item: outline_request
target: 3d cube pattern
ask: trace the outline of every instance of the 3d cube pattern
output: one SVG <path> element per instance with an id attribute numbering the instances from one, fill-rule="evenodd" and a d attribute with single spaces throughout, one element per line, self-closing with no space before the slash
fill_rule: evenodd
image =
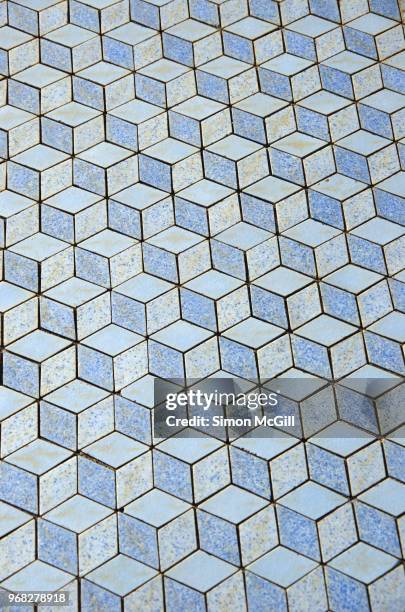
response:
<path id="1" fill-rule="evenodd" d="M 402 612 L 405 600 L 405 418 L 405 42 L 400 0 L 51 0 L 0 0 L 0 337 L 1 341 L 0 432 L 0 597 L 14 591 L 68 592 L 70 612 L 206 612 Z M 279 393 L 278 414 L 295 414 L 296 426 L 268 433 L 255 430 L 232 437 L 225 431 L 194 431 L 160 440 L 153 435 L 154 377 L 186 382 L 232 376 L 245 391 L 260 382 Z"/>

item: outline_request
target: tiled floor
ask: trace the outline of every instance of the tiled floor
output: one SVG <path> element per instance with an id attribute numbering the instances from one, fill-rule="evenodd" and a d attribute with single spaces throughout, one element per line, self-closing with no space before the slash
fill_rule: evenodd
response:
<path id="1" fill-rule="evenodd" d="M 399 3 L 389 0 L 0 0 L 0 302 L 3 385 L 0 389 L 0 607 L 11 612 L 33 608 L 5 604 L 10 591 L 69 592 L 68 611 L 103 612 L 243 612 L 401 612 L 404 608 L 405 490 L 404 365 L 405 317 L 405 48 Z M 278 390 L 278 413 L 296 416 L 295 427 L 262 436 L 257 429 L 233 440 L 211 431 L 160 441 L 153 437 L 154 377 L 188 380 L 231 377 L 246 392 L 258 381 Z"/>

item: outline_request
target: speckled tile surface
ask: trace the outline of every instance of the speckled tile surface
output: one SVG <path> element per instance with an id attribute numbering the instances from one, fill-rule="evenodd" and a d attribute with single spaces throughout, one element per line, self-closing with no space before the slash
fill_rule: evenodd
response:
<path id="1" fill-rule="evenodd" d="M 65 597 L 68 612 L 400 612 L 404 609 L 405 491 L 405 45 L 399 0 L 0 0 L 0 338 L 2 346 L 0 400 L 0 610 L 58 610 Z M 156 428 L 168 409 L 165 398 L 192 389 L 226 389 L 230 384 L 242 394 L 275 391 L 277 402 L 260 406 L 260 418 L 291 417 L 273 427 L 264 422 L 248 428 L 203 425 L 204 410 L 188 398 L 175 415 L 196 420 L 169 431 Z M 241 407 L 217 404 L 209 414 L 241 417 Z"/>

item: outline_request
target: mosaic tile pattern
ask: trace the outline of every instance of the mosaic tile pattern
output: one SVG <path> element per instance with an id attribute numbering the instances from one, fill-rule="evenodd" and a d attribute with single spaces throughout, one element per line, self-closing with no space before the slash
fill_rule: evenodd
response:
<path id="1" fill-rule="evenodd" d="M 404 609 L 405 485 L 404 373 L 405 307 L 405 44 L 399 3 L 387 0 L 0 0 L 0 302 L 3 385 L 0 392 L 0 597 L 11 591 L 64 591 L 70 593 L 69 611 L 231 612 L 400 612 Z M 297 415 L 297 427 L 260 438 L 257 431 L 234 439 L 198 432 L 189 438 L 153 439 L 154 377 L 184 380 L 233 376 L 244 389 L 273 379 L 282 399 L 279 411 Z M 2 606 L 11 612 L 33 607 Z M 333 390 L 326 379 L 343 381 Z"/>

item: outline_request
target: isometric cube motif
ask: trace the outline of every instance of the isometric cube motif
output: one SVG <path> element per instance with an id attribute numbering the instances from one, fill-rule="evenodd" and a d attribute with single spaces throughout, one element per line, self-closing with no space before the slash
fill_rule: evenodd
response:
<path id="1" fill-rule="evenodd" d="M 221 331 L 250 316 L 250 307 L 247 289 L 242 282 L 234 278 L 214 270 L 211 270 L 186 283 L 180 291 L 180 296 L 182 315 L 184 319 L 213 331 Z"/>
<path id="2" fill-rule="evenodd" d="M 351 133 L 360 127 L 355 105 L 349 99 L 324 90 L 318 92 L 299 101 L 296 107 L 297 122 L 297 126 L 300 131 L 312 136 L 328 141 L 330 140 L 334 141 Z"/>
<path id="3" fill-rule="evenodd" d="M 348 231 L 375 216 L 375 208 L 373 196 L 368 185 L 342 174 L 337 173 L 311 186 L 308 192 L 308 197 L 311 214 L 311 217 L 328 225 L 341 229 L 347 227 Z"/>
<path id="4" fill-rule="evenodd" d="M 320 374 L 326 378 L 340 377 L 366 364 L 366 358 L 363 337 L 356 327 L 323 314 L 295 330 L 295 334 L 291 337 L 292 349 L 296 366 L 315 374 Z"/>
<path id="5" fill-rule="evenodd" d="M 268 173 L 268 158 L 265 150 L 260 145 L 234 135 L 231 135 L 214 144 L 207 147 L 204 153 L 204 162 L 205 174 L 207 178 L 212 179 L 215 177 L 218 182 L 232 188 L 242 188 L 265 177 Z"/>
<path id="6" fill-rule="evenodd" d="M 196 146 L 209 145 L 232 132 L 231 119 L 230 110 L 223 104 L 202 96 L 194 96 L 173 107 L 168 114 L 170 134 L 174 137 L 187 143 Z"/>
<path id="7" fill-rule="evenodd" d="M 142 239 L 147 239 L 174 224 L 173 206 L 172 197 L 163 191 L 142 183 L 136 183 L 117 193 L 108 200 L 108 227 L 133 238 Z"/>
<path id="8" fill-rule="evenodd" d="M 112 63 L 131 70 L 135 69 L 139 69 L 162 57 L 162 47 L 159 34 L 154 30 L 135 23 L 129 22 L 105 33 L 103 37 L 103 55 L 105 60 Z"/>
<path id="9" fill-rule="evenodd" d="M 365 542 L 372 544 L 391 554 L 401 557 L 401 548 L 398 535 L 401 531 L 399 516 L 403 513 L 403 484 L 393 479 L 388 478 L 373 487 L 360 496 L 358 504 L 356 506 L 356 514 L 362 538 Z M 383 539 L 376 533 L 375 524 L 380 521 L 384 526 L 385 537 Z"/>
<path id="10" fill-rule="evenodd" d="M 197 548 L 194 512 L 191 505 L 158 489 L 153 489 L 147 493 L 139 497 L 125 508 L 123 513 L 119 517 L 119 529 L 120 551 L 135 559 L 158 569 L 165 570 L 187 556 Z M 155 513 L 150 512 L 152 506 Z"/>
<path id="11" fill-rule="evenodd" d="M 73 276 L 73 247 L 67 243 L 43 233 L 38 232 L 14 245 L 5 253 L 4 262 L 5 271 L 4 276 L 6 280 L 12 282 L 32 291 L 44 291 Z"/>
<path id="12" fill-rule="evenodd" d="M 285 547 L 281 546 L 276 548 L 247 567 L 247 594 L 249 605 L 254 608 L 259 609 L 273 608 L 284 612 L 290 608 L 295 611 L 300 609 L 300 601 L 303 595 L 306 594 L 306 604 L 313 609 L 327 609 L 326 591 L 323 581 L 322 571 L 318 564 L 307 557 L 301 556 Z"/>
<path id="13" fill-rule="evenodd" d="M 300 272 L 321 277 L 341 267 L 348 262 L 348 252 L 345 235 L 340 231 L 327 225 L 310 218 L 288 229 L 280 235 L 279 240 L 281 259 L 282 264 Z"/>
<path id="14" fill-rule="evenodd" d="M 76 350 L 70 341 L 38 329 L 9 344 L 3 358 L 3 379 L 7 386 L 35 397 L 42 396 L 74 378 L 74 374 L 76 366 Z"/>
<path id="15" fill-rule="evenodd" d="M 225 27 L 223 34 L 223 41 L 225 54 L 240 60 L 252 63 L 255 61 L 259 64 L 283 52 L 282 36 L 279 28 L 275 25 L 254 17 L 247 17 Z"/>
<path id="16" fill-rule="evenodd" d="M 102 230 L 107 227 L 107 213 L 105 200 L 100 196 L 94 193 L 73 186 L 58 192 L 53 196 L 46 199 L 41 207 L 41 226 L 46 234 L 70 243 L 77 243 Z"/>
<path id="17" fill-rule="evenodd" d="M 106 507 L 79 495 L 75 495 L 49 512 L 45 513 L 38 523 L 38 558 L 54 566 L 74 574 L 78 573 L 81 575 L 90 571 L 117 553 L 116 530 L 116 516 Z"/>
<path id="18" fill-rule="evenodd" d="M 88 574 L 83 581 L 83 605 L 86 609 L 95 611 L 100 609 L 119 610 L 123 604 L 128 609 L 136 610 L 147 602 L 150 607 L 159 609 L 163 604 L 162 579 L 151 567 L 136 561 L 124 555 L 118 555 Z M 124 581 L 121 576 L 127 577 Z"/>
<path id="19" fill-rule="evenodd" d="M 274 176 L 268 176 L 263 179 L 243 189 L 241 193 L 241 203 L 243 220 L 260 228 L 275 232 L 277 226 L 280 232 L 308 218 L 307 198 L 304 189 L 288 181 L 283 180 Z"/>
<path id="20" fill-rule="evenodd" d="M 103 117 L 101 112 L 77 102 L 69 102 L 43 115 L 41 119 L 41 135 L 43 143 L 66 153 L 79 153 L 104 140 L 104 124 Z"/>
<path id="21" fill-rule="evenodd" d="M 158 142 L 168 137 L 167 122 L 167 118 L 166 114 L 160 107 L 138 99 L 130 101 L 115 108 L 107 115 L 106 134 L 107 140 L 117 145 L 136 151 L 141 150 Z"/>
<path id="22" fill-rule="evenodd" d="M 295 118 L 292 106 L 285 101 L 278 98 L 261 93 L 257 93 L 252 95 L 233 105 L 232 110 L 233 128 L 236 135 L 253 140 L 261 144 L 269 144 L 296 130 Z"/>
<path id="23" fill-rule="evenodd" d="M 345 46 L 341 29 L 336 24 L 332 22 L 313 15 L 308 15 L 287 25 L 283 33 L 287 52 L 291 53 L 304 58 L 320 62 L 344 50 Z"/>
<path id="24" fill-rule="evenodd" d="M 402 0 L 0 0 L 0 609 L 29 612 L 64 608 L 71 612 L 398 612 L 404 608 L 405 498 L 405 62 L 404 9 Z"/>
<path id="25" fill-rule="evenodd" d="M 355 605 L 358 609 L 370 607 L 367 601 L 367 592 L 374 595 L 373 600 L 377 606 L 381 596 L 381 590 L 390 584 L 391 592 L 386 598 L 390 606 L 394 604 L 401 592 L 401 585 L 396 584 L 396 571 L 390 571 L 396 564 L 395 558 L 364 543 L 359 542 L 331 561 L 326 574 L 327 592 L 337 610 L 342 605 L 348 605 L 347 594 L 350 589 L 350 605 Z M 335 604 L 336 598 L 340 600 L 342 604 Z M 363 565 L 359 565 L 359 558 L 363 559 Z"/>
<path id="26" fill-rule="evenodd" d="M 183 320 L 179 320 L 151 335 L 149 343 L 149 369 L 152 374 L 161 375 L 165 378 L 194 379 L 201 379 L 219 369 L 219 359 L 217 339 L 212 332 Z"/>
<path id="27" fill-rule="evenodd" d="M 127 437 L 121 433 L 113 432 L 83 449 L 83 453 L 78 460 L 78 492 L 91 499 L 111 508 L 119 508 L 131 501 L 141 494 L 152 488 L 152 461 L 151 450 L 145 445 Z"/>
<path id="28" fill-rule="evenodd" d="M 81 153 L 74 159 L 73 174 L 73 181 L 75 185 L 103 196 L 109 194 L 113 194 L 127 187 L 129 187 L 133 179 L 137 180 L 138 174 L 138 163 L 137 156 L 128 150 L 106 142 L 102 142 Z"/>
<path id="29" fill-rule="evenodd" d="M 205 179 L 203 179 L 178 192 L 175 198 L 175 207 L 176 225 L 205 236 L 213 236 L 233 225 L 241 219 L 239 205 L 239 201 L 237 193 L 224 185 Z"/>
<path id="30" fill-rule="evenodd" d="M 277 499 L 307 480 L 308 476 L 304 447 L 297 438 L 286 433 L 279 431 L 270 436 L 271 445 L 268 444 L 269 438 L 257 437 L 253 430 L 233 442 L 230 451 L 230 458 L 233 480 L 235 484 L 256 494 L 266 499 Z M 285 477 L 285 469 L 288 469 L 288 478 Z"/>
<path id="31" fill-rule="evenodd" d="M 359 324 L 360 319 L 365 327 L 393 309 L 388 285 L 381 275 L 360 267 L 349 264 L 325 277 L 320 287 L 325 312 L 349 323 Z"/>
<path id="32" fill-rule="evenodd" d="M 263 273 L 276 267 L 279 263 L 279 254 L 277 237 L 272 233 L 244 222 L 240 222 L 215 236 L 211 242 L 211 248 L 213 267 L 218 270 L 225 272 L 242 280 L 253 280 Z"/>
<path id="33" fill-rule="evenodd" d="M 241 599 L 243 592 L 243 577 L 238 568 L 216 557 L 199 550 L 168 571 L 165 578 L 165 595 L 168 610 L 182 609 L 189 606 L 193 609 L 205 610 L 218 608 L 225 599 L 237 612 L 245 609 L 245 605 Z"/>
<path id="34" fill-rule="evenodd" d="M 13 106 L 38 115 L 51 111 L 60 106 L 72 101 L 72 89 L 71 76 L 65 72 L 45 65 L 38 63 L 14 75 L 8 82 L 8 103 Z"/>
<path id="35" fill-rule="evenodd" d="M 351 51 L 345 50 L 325 60 L 320 65 L 320 75 L 323 89 L 330 92 L 343 96 L 352 100 L 358 100 L 375 92 L 382 87 L 381 73 L 379 65 L 371 59 L 366 57 L 362 54 L 355 53 Z"/>
<path id="36" fill-rule="evenodd" d="M 403 30 L 396 21 L 390 20 L 385 17 L 371 13 L 369 13 L 347 23 L 343 29 L 346 44 L 348 49 L 367 57 L 384 59 L 403 49 L 404 41 Z"/>
<path id="37" fill-rule="evenodd" d="M 108 292 L 103 288 L 73 276 L 66 281 L 47 291 L 40 297 L 40 319 L 41 325 L 45 330 L 50 331 L 74 340 L 79 340 L 100 329 L 111 322 L 110 299 Z"/>
<path id="38" fill-rule="evenodd" d="M 316 314 L 321 314 L 321 304 L 317 286 L 310 277 L 285 267 L 281 266 L 255 280 L 250 287 L 253 315 L 286 329 L 290 326 L 292 330 L 304 323 L 313 319 Z"/>
<path id="39" fill-rule="evenodd" d="M 44 440 L 37 439 L 7 456 L 2 462 L 0 474 L 0 486 L 4 500 L 13 505 L 35 514 L 42 514 L 66 500 L 77 492 L 77 460 L 70 451 Z"/>
<path id="40" fill-rule="evenodd" d="M 400 170 L 398 156 L 397 148 L 391 141 L 387 139 L 364 130 L 360 130 L 336 142 L 335 148 L 336 166 L 338 172 L 357 180 L 370 184 L 375 184 L 390 176 Z"/>
<path id="41" fill-rule="evenodd" d="M 206 501 L 199 505 L 197 512 L 201 548 L 214 555 L 237 565 L 243 560 L 244 566 L 277 544 L 277 537 L 274 510 L 267 501 L 237 487 L 230 485 Z"/>
<path id="42" fill-rule="evenodd" d="M 174 436 L 157 445 L 153 452 L 153 460 L 155 484 L 158 488 L 190 503 L 197 503 L 202 501 L 230 483 L 230 472 L 228 454 L 226 446 L 217 440 L 203 434 L 196 435 L 199 444 L 195 444 L 195 438 Z"/>
<path id="43" fill-rule="evenodd" d="M 379 443 L 373 443 L 374 439 L 370 434 L 366 434 L 347 423 L 334 423 L 309 440 L 307 446 L 308 458 L 311 476 L 317 482 L 331 487 L 335 490 L 347 495 L 349 490 L 358 493 L 380 479 L 384 475 L 382 449 Z M 320 464 L 328 465 L 329 470 L 320 470 Z M 367 460 L 367 467 L 364 466 Z"/>
<path id="44" fill-rule="evenodd" d="M 332 491 L 313 482 L 307 482 L 281 498 L 277 507 L 280 541 L 284 545 L 317 561 L 321 561 L 317 534 L 318 522 L 323 516 L 326 521 L 334 511 L 346 501 L 344 497 Z M 355 532 L 354 519 L 351 531 Z"/>
<path id="45" fill-rule="evenodd" d="M 404 134 L 403 122 L 404 120 L 404 109 L 403 96 L 388 89 L 384 89 L 365 98 L 359 106 L 359 112 L 361 125 L 370 131 L 389 138 L 395 138 L 400 139 Z M 363 108 L 367 105 L 367 109 Z"/>
<path id="46" fill-rule="evenodd" d="M 200 235 L 174 225 L 143 242 L 143 263 L 145 272 L 149 273 L 172 282 L 185 282 L 210 269 L 210 249 L 208 241 Z"/>
<path id="47" fill-rule="evenodd" d="M 295 132 L 271 144 L 269 150 L 271 167 L 274 175 L 302 186 L 310 185 L 332 174 L 335 169 L 335 165 L 331 148 L 326 142 L 303 133 Z"/>
<path id="48" fill-rule="evenodd" d="M 117 286 L 111 293 L 111 312 L 113 322 L 142 335 L 151 334 L 155 332 L 180 318 L 178 291 L 173 284 L 148 274 L 142 273 Z"/>
<path id="49" fill-rule="evenodd" d="M 3 76 L 10 76 L 33 65 L 39 61 L 39 40 L 30 35 L 8 26 L 3 26 L 0 30 L 1 39 L 0 48 L 1 66 L 0 71 Z"/>
<path id="50" fill-rule="evenodd" d="M 9 24 L 15 27 L 18 27 L 24 31 L 36 36 L 42 36 L 53 30 L 66 24 L 68 8 L 66 0 L 37 0 L 33 2 L 29 0 L 17 0 L 10 3 L 9 10 Z"/>
<path id="51" fill-rule="evenodd" d="M 136 94 L 139 99 L 164 108 L 169 108 L 186 100 L 196 94 L 196 89 L 195 74 L 191 69 L 180 63 L 164 58 L 163 58 L 136 71 L 135 78 Z"/>
<path id="52" fill-rule="evenodd" d="M 72 0 L 70 3 L 70 19 L 71 23 L 82 26 L 89 30 L 99 33 L 103 33 L 127 22 L 129 18 L 129 0 Z"/>
<path id="53" fill-rule="evenodd" d="M 221 40 L 221 35 L 216 29 L 208 25 L 192 19 L 187 19 L 165 30 L 162 37 L 163 49 L 163 53 L 166 58 L 188 66 L 198 66 L 221 55 L 222 51 Z"/>
<path id="54" fill-rule="evenodd" d="M 230 103 L 232 104 L 258 91 L 258 85 L 257 74 L 253 67 L 249 64 L 222 54 L 220 57 L 200 66 L 196 71 L 197 87 L 198 94 L 226 104 Z"/>
<path id="55" fill-rule="evenodd" d="M 78 369 L 80 378 L 109 390 L 119 390 L 134 380 L 147 373 L 147 349 L 146 342 L 142 336 L 113 324 L 106 326 L 84 339 L 78 350 Z"/>
<path id="56" fill-rule="evenodd" d="M 107 229 L 79 243 L 75 250 L 76 275 L 80 278 L 108 288 L 114 287 L 128 279 L 141 270 L 141 247 L 138 241 L 122 234 Z"/>
<path id="57" fill-rule="evenodd" d="M 386 274 L 384 273 L 394 274 L 402 269 L 400 262 L 404 246 L 404 233 L 403 226 L 378 217 L 373 218 L 354 229 L 351 235 L 348 236 L 348 244 L 352 262 L 363 266 L 378 273 Z"/>
<path id="58" fill-rule="evenodd" d="M 139 156 L 139 176 L 141 181 L 154 187 L 168 192 L 181 190 L 203 178 L 201 158 L 199 150 L 195 147 L 172 138 L 168 138 L 146 149 Z"/>
<path id="59" fill-rule="evenodd" d="M 107 111 L 134 98 L 134 81 L 133 76 L 130 71 L 114 64 L 103 61 L 101 61 L 77 72 L 73 77 L 73 100 L 84 105 L 100 111 Z"/>
<path id="60" fill-rule="evenodd" d="M 45 64 L 67 72 L 75 72 L 101 60 L 101 44 L 100 39 L 97 34 L 85 28 L 72 24 L 67 24 L 48 33 L 41 40 L 41 61 Z"/>
<path id="61" fill-rule="evenodd" d="M 114 427 L 114 411 L 113 398 L 108 392 L 87 383 L 79 379 L 73 379 L 71 382 L 46 395 L 40 404 L 41 424 L 40 436 L 61 446 L 75 451 L 82 448 L 113 431 Z"/>
<path id="62" fill-rule="evenodd" d="M 66 154 L 43 145 L 39 144 L 11 158 L 8 165 L 8 177 L 7 186 L 12 190 L 27 197 L 37 200 L 44 199 L 53 195 L 61 189 L 66 188 L 72 185 L 72 159 Z"/>
<path id="63" fill-rule="evenodd" d="M 287 101 L 297 101 L 321 89 L 318 66 L 314 65 L 314 62 L 289 53 L 285 53 L 279 55 L 260 65 L 259 69 L 260 89 L 265 93 Z"/>
<path id="64" fill-rule="evenodd" d="M 243 378 L 254 379 L 258 377 L 258 369 L 261 378 L 266 379 L 286 369 L 287 365 L 291 365 L 291 353 L 289 343 L 284 329 L 253 317 L 249 317 L 225 331 L 220 339 L 221 362 L 225 370 Z M 268 357 L 269 352 L 277 355 L 279 372 L 272 372 L 275 365 Z"/>

